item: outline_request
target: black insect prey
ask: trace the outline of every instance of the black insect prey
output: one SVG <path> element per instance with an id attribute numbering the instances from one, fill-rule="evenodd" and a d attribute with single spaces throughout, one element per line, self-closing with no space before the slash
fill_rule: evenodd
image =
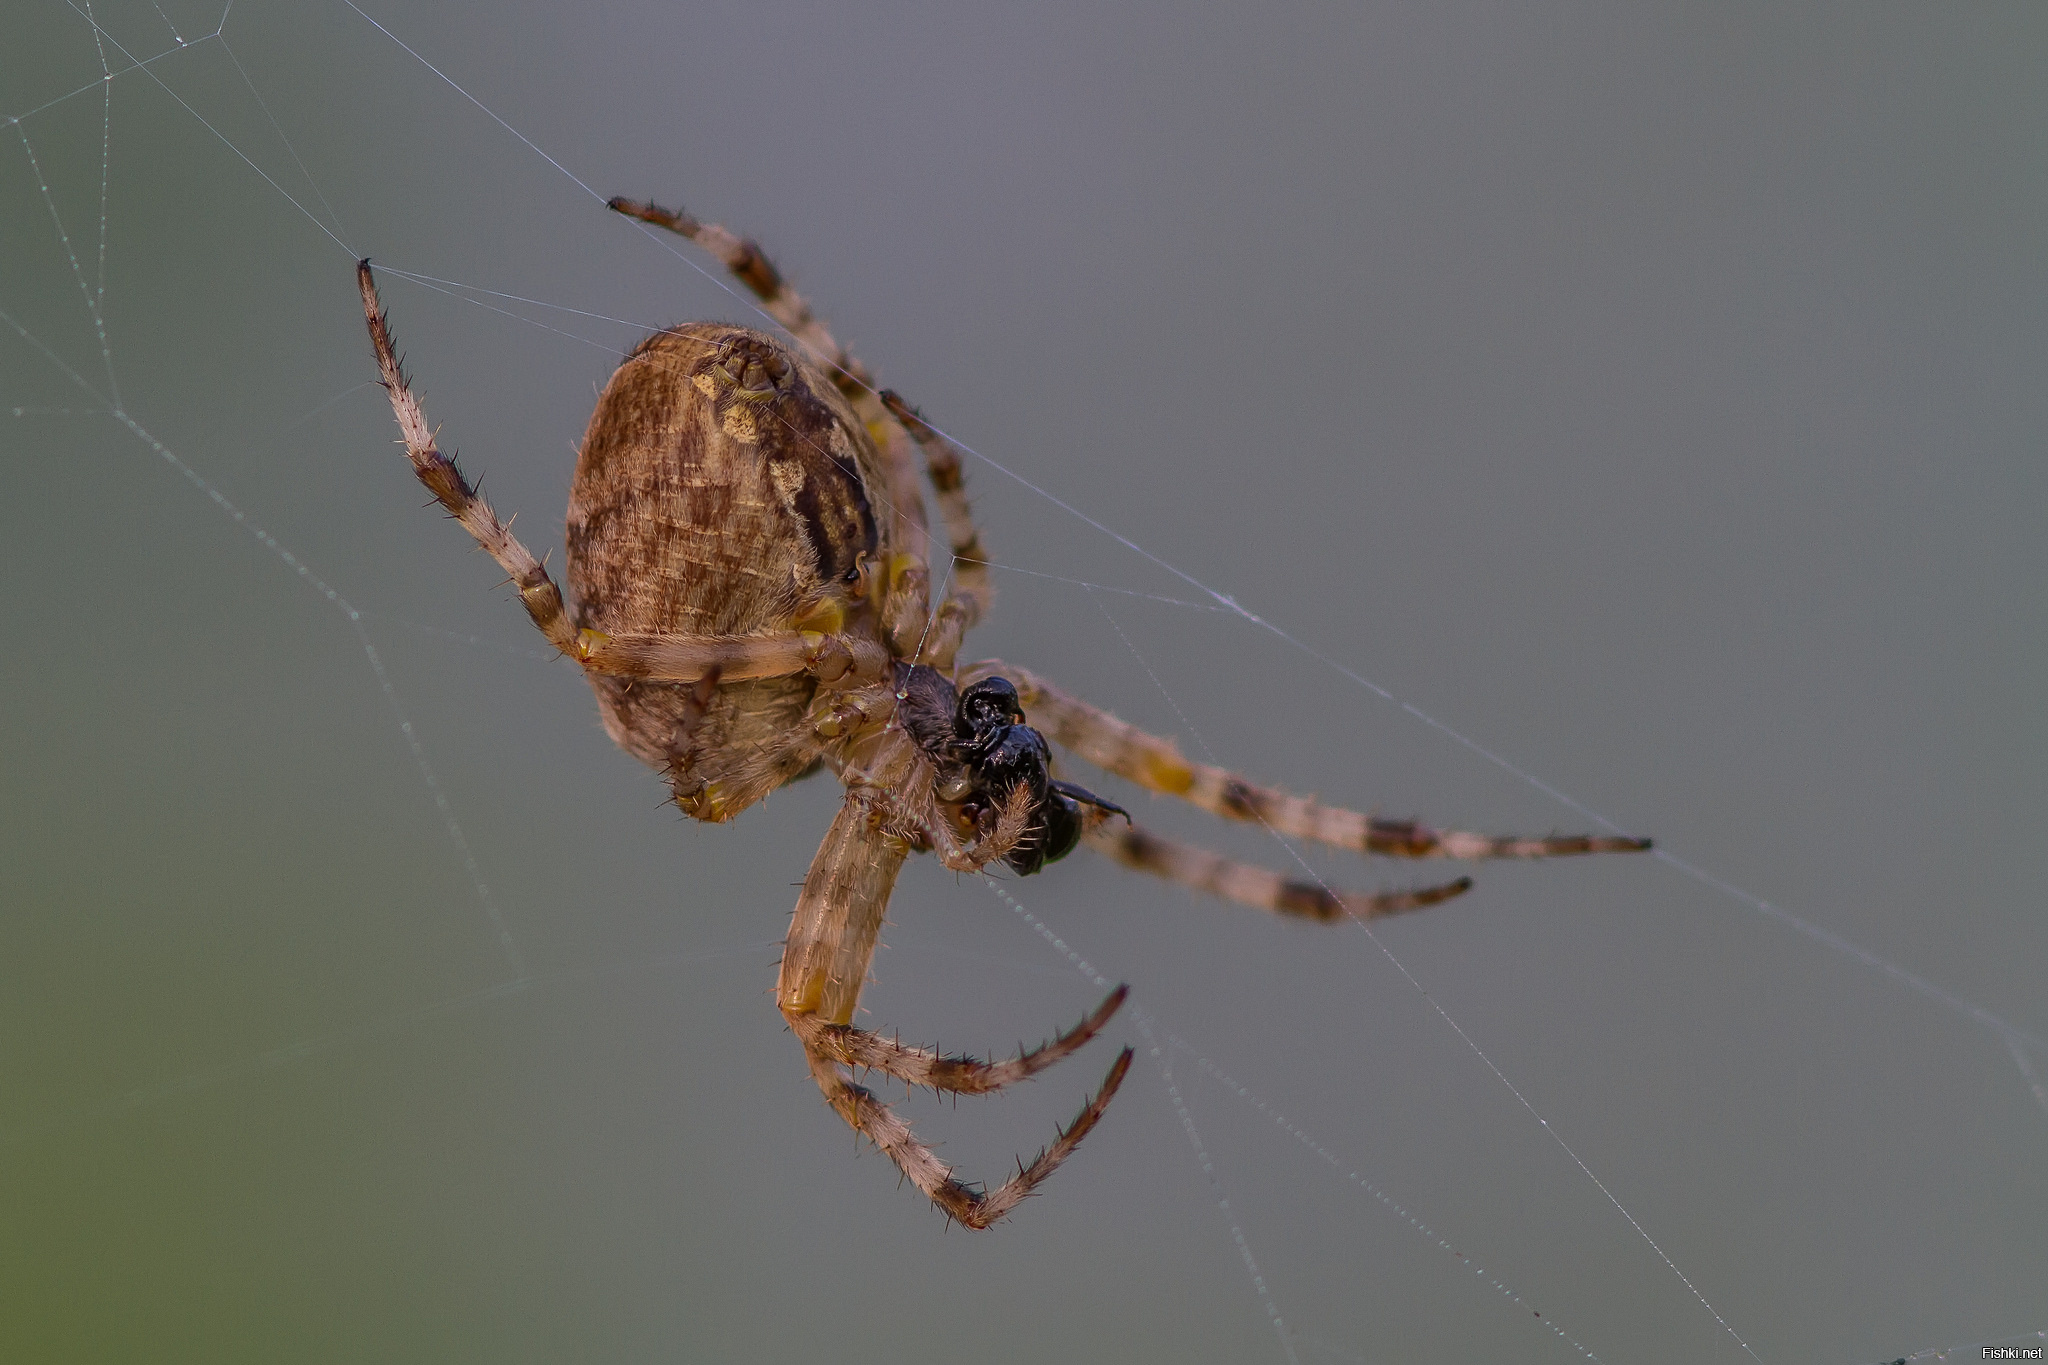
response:
<path id="1" fill-rule="evenodd" d="M 1083 832 L 1082 804 L 1129 819 L 1126 810 L 1073 784 L 1051 778 L 1051 748 L 1039 731 L 1027 724 L 1016 687 L 1002 676 L 983 679 L 959 693 L 943 675 L 929 666 L 896 664 L 901 724 L 941 772 L 939 792 L 959 802 L 963 818 L 977 825 L 1000 809 L 1020 785 L 1030 792 L 1031 819 L 1024 835 L 1002 860 L 1020 875 L 1031 875 L 1073 851 Z"/>

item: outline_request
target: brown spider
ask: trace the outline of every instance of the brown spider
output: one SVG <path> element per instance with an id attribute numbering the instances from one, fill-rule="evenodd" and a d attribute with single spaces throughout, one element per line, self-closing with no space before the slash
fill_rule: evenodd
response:
<path id="1" fill-rule="evenodd" d="M 893 393 L 879 390 L 753 243 L 679 212 L 613 199 L 612 210 L 684 235 L 718 256 L 797 342 L 708 321 L 674 327 L 647 338 L 618 367 L 600 398 L 581 447 L 567 511 L 569 610 L 557 585 L 441 452 L 402 371 L 366 260 L 358 280 L 379 367 L 417 477 L 511 576 L 536 627 L 587 674 L 611 738 L 665 776 L 682 811 L 719 823 L 822 764 L 846 785 L 844 801 L 805 877 L 781 961 L 777 1000 L 828 1103 L 953 1220 L 981 1229 L 1005 1215 L 1071 1154 L 1104 1112 L 1134 1056 L 1126 1047 L 1074 1122 L 1015 1176 L 991 1191 L 963 1184 L 885 1103 L 850 1078 L 857 1067 L 951 1093 L 988 1093 L 1047 1068 L 1094 1038 L 1127 996 L 1122 985 L 1077 1026 L 1008 1061 L 992 1063 L 905 1046 L 851 1025 L 895 879 L 910 852 L 934 852 L 949 869 L 974 872 L 997 860 L 1026 875 L 1084 842 L 1128 866 L 1262 909 L 1322 920 L 1377 917 L 1444 901 L 1468 889 L 1471 879 L 1383 894 L 1338 893 L 1143 832 L 1115 806 L 1052 777 L 1047 737 L 1110 772 L 1213 813 L 1344 848 L 1403 857 L 1539 857 L 1648 848 L 1648 841 L 1602 837 L 1498 838 L 1370 818 L 1186 761 L 1171 742 L 1139 731 L 1023 669 L 995 661 L 955 664 L 963 633 L 987 612 L 993 595 L 954 445 Z M 911 449 L 919 448 L 947 529 L 951 589 L 933 611 L 929 535 Z"/>

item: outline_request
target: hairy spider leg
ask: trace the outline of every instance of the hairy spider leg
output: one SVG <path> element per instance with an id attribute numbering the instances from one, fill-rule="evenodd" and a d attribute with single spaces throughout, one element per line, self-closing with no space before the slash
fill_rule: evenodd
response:
<path id="1" fill-rule="evenodd" d="M 808 674 L 829 682 L 851 675 L 858 679 L 880 678 L 887 670 L 890 658 L 877 642 L 854 635 L 796 631 L 729 636 L 652 634 L 614 635 L 574 629 L 559 588 L 543 566 L 467 482 L 455 461 L 438 450 L 434 435 L 403 371 L 368 259 L 357 266 L 359 288 L 379 370 L 415 474 L 441 504 L 511 577 L 533 622 L 554 647 L 592 672 L 667 682 L 694 682 L 715 671 L 727 682 Z"/>
<path id="2" fill-rule="evenodd" d="M 918 660 L 949 672 L 963 635 L 988 614 L 995 596 L 987 565 L 988 559 L 965 489 L 959 449 L 893 390 L 884 390 L 880 396 L 891 415 L 911 436 L 925 456 L 926 468 L 946 527 L 953 566 L 952 587 Z"/>
<path id="3" fill-rule="evenodd" d="M 1413 821 L 1386 820 L 1253 783 L 1226 770 L 1185 760 L 1172 740 L 1153 736 L 1067 693 L 1022 667 L 991 660 L 963 670 L 963 683 L 998 674 L 1012 680 L 1033 723 L 1049 737 L 1090 762 L 1158 793 L 1174 796 L 1224 818 L 1262 824 L 1277 833 L 1362 852 L 1406 858 L 1519 859 L 1648 850 L 1652 841 L 1633 837 L 1580 835 L 1532 837 L 1496 836 L 1427 827 Z"/>
<path id="4" fill-rule="evenodd" d="M 1083 841 L 1124 866 L 1255 908 L 1280 914 L 1328 922 L 1343 918 L 1374 919 L 1439 904 L 1466 893 L 1474 884 L 1470 876 L 1411 890 L 1371 894 L 1333 889 L 1316 881 L 1292 879 L 1266 868 L 1233 861 L 1210 850 L 1174 841 L 1095 810 L 1084 816 Z"/>
<path id="5" fill-rule="evenodd" d="M 421 483 L 511 577 L 532 620 L 555 648 L 573 657 L 580 651 L 560 590 L 539 560 L 498 520 L 489 505 L 477 494 L 453 461 L 438 450 L 433 430 L 409 387 L 379 300 L 369 261 L 364 258 L 357 266 L 359 288 L 383 386 L 387 389 L 409 459 Z"/>
<path id="6" fill-rule="evenodd" d="M 1128 1071 L 1134 1051 L 1126 1047 L 1073 1122 L 1015 1176 L 992 1190 L 978 1190 L 962 1182 L 887 1104 L 849 1078 L 842 1066 L 873 1066 L 913 1083 L 976 1094 L 1025 1077 L 1079 1048 L 1104 1025 L 1126 994 L 1121 987 L 1080 1024 L 1041 1049 L 995 1065 L 893 1046 L 850 1024 L 867 975 L 891 890 L 911 844 L 892 831 L 874 789 L 850 788 L 807 874 L 786 942 L 778 987 L 778 1004 L 803 1044 L 809 1069 L 827 1101 L 851 1127 L 871 1139 L 944 1214 L 970 1228 L 986 1228 L 1009 1212 L 1067 1158 L 1098 1121 Z"/>
<path id="7" fill-rule="evenodd" d="M 715 671 L 722 682 L 784 677 L 807 673 L 829 682 L 851 676 L 862 681 L 877 681 L 887 673 L 891 660 L 880 642 L 863 636 L 797 631 L 761 632 L 743 635 L 692 635 L 585 631 L 580 638 L 576 657 L 594 672 L 666 682 L 693 682 Z"/>
<path id="8" fill-rule="evenodd" d="M 949 670 L 961 635 L 986 613 L 994 597 L 966 495 L 957 452 L 898 395 L 878 389 L 866 367 L 837 341 L 806 300 L 794 291 L 757 243 L 682 211 L 615 197 L 607 205 L 620 214 L 680 234 L 711 252 L 760 300 L 764 309 L 822 363 L 873 435 L 889 469 L 890 495 L 899 516 L 898 542 L 914 560 L 924 577 L 905 585 L 916 598 L 920 617 L 906 642 L 902 624 L 892 619 L 887 628 L 906 656 Z M 904 440 L 906 433 L 920 447 L 948 529 L 956 586 L 929 631 L 924 616 L 930 609 L 929 532 Z"/>
<path id="9" fill-rule="evenodd" d="M 986 1094 L 1031 1077 L 1077 1051 L 1100 1032 L 1128 996 L 1128 986 L 1120 985 L 1079 1023 L 1036 1048 L 1023 1051 L 1008 1061 L 988 1062 L 964 1055 L 944 1055 L 932 1049 L 915 1048 L 847 1024 L 830 1024 L 813 1014 L 790 1015 L 791 1026 L 808 1050 L 843 1065 L 876 1070 L 909 1084 L 957 1094 Z"/>
<path id="10" fill-rule="evenodd" d="M 653 203 L 614 197 L 607 202 L 609 210 L 685 237 L 715 255 L 728 271 L 756 295 L 766 312 L 826 367 L 851 402 L 858 396 L 846 388 L 850 383 L 878 403 L 871 378 L 862 363 L 840 344 L 804 298 L 789 287 L 779 270 L 752 239 L 744 239 L 718 224 L 703 222 L 685 211 L 665 209 Z"/>

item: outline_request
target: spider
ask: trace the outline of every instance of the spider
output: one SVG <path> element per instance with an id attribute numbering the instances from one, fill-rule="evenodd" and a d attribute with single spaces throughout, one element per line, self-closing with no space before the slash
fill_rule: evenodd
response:
<path id="1" fill-rule="evenodd" d="M 1471 878 L 1382 894 L 1340 893 L 1145 832 L 1119 807 L 1055 777 L 1049 739 L 1109 772 L 1224 817 L 1359 852 L 1414 858 L 1520 858 L 1641 850 L 1649 841 L 1614 837 L 1499 838 L 1368 817 L 1185 760 L 1172 741 L 1143 733 L 1026 669 L 993 660 L 959 664 L 961 640 L 993 602 L 987 559 L 964 490 L 959 449 L 896 394 L 879 388 L 753 242 L 682 212 L 615 198 L 611 210 L 688 238 L 718 257 L 796 344 L 744 327 L 699 321 L 652 334 L 621 362 L 601 395 L 580 449 L 566 516 L 571 609 L 557 584 L 442 452 L 403 371 L 366 259 L 357 276 L 376 360 L 416 476 L 511 577 L 532 620 L 553 646 L 584 670 L 612 740 L 663 775 L 680 810 L 703 821 L 726 822 L 779 787 L 823 766 L 845 785 L 844 799 L 804 879 L 782 956 L 776 999 L 830 1108 L 883 1151 L 950 1220 L 983 1229 L 1005 1216 L 1068 1158 L 1100 1119 L 1133 1061 L 1127 1046 L 1072 1123 L 1014 1176 L 991 1190 L 964 1182 L 854 1075 L 860 1068 L 952 1094 L 987 1094 L 1043 1071 L 1095 1038 L 1128 996 L 1120 985 L 1086 1018 L 1039 1047 L 996 1063 L 906 1046 L 852 1024 L 894 882 L 911 852 L 933 852 L 947 868 L 974 873 L 996 862 L 1029 876 L 1084 843 L 1129 867 L 1268 911 L 1326 921 L 1382 916 L 1443 902 L 1469 889 Z M 944 594 L 933 606 L 933 551 L 913 451 L 920 453 L 946 532 Z"/>

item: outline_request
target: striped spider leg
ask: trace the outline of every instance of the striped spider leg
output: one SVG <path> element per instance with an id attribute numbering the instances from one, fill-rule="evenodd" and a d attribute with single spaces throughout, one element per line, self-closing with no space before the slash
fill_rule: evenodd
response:
<path id="1" fill-rule="evenodd" d="M 508 574 L 534 624 L 555 648 L 594 674 L 692 684 L 712 673 L 723 683 L 810 674 L 828 682 L 848 676 L 871 682 L 884 674 L 888 656 L 873 640 L 854 635 L 793 630 L 739 634 L 691 634 L 656 632 L 606 632 L 576 627 L 550 574 L 475 490 L 452 457 L 444 455 L 403 370 L 367 259 L 357 265 L 359 288 L 378 366 L 415 473 L 438 502 Z"/>
<path id="2" fill-rule="evenodd" d="M 1126 998 L 1128 987 L 1119 986 L 1079 1024 L 1007 1062 L 991 1063 L 904 1046 L 850 1023 L 871 964 L 891 890 L 903 863 L 924 834 L 902 819 L 887 792 L 904 790 L 921 754 L 901 729 L 887 731 L 857 766 L 841 770 L 850 787 L 804 881 L 783 953 L 777 1003 L 803 1046 L 811 1073 L 828 1103 L 854 1129 L 872 1140 L 945 1215 L 969 1228 L 986 1228 L 1009 1212 L 1065 1161 L 1097 1123 L 1128 1072 L 1134 1051 L 1123 1049 L 1093 1096 L 1055 1140 L 998 1187 L 983 1191 L 961 1181 L 888 1105 L 848 1076 L 849 1068 L 870 1068 L 910 1084 L 956 1094 L 986 1094 L 1034 1075 L 1083 1047 L 1104 1027 Z"/>
<path id="3" fill-rule="evenodd" d="M 1621 836 L 1491 836 L 1375 817 L 1255 783 L 1220 768 L 1186 760 L 1172 740 L 1151 735 L 1070 694 L 1023 667 L 990 660 L 963 669 L 963 680 L 1000 675 L 1012 681 L 1035 723 L 1056 743 L 1096 765 L 1156 793 L 1176 797 L 1222 818 L 1259 824 L 1276 834 L 1370 854 L 1413 859 L 1528 859 L 1649 850 L 1652 840 Z M 1086 820 L 1085 841 L 1125 866 L 1265 910 L 1321 920 L 1380 917 L 1440 903 L 1471 889 L 1470 876 L 1414 890 L 1369 894 L 1335 891 L 1317 881 L 1292 880 L 1094 813 Z"/>

